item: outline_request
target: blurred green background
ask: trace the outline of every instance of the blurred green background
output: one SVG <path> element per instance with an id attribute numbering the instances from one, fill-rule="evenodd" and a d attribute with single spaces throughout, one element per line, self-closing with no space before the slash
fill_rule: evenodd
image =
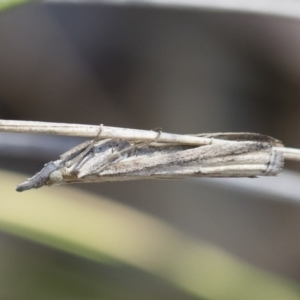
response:
<path id="1" fill-rule="evenodd" d="M 133 182 L 76 185 L 46 188 L 22 193 L 15 192 L 16 185 L 39 170 L 47 162 L 81 141 L 77 138 L 1 133 L 0 138 L 0 299 L 254 299 L 300 299 L 300 214 L 297 164 L 287 163 L 287 169 L 294 170 L 276 178 L 229 181 L 203 180 Z M 300 29 L 300 6 L 296 1 L 280 2 L 283 7 L 293 11 L 294 16 L 227 9 L 223 10 L 199 7 L 179 7 L 137 4 L 131 2 L 79 1 L 56 1 L 34 2 L 18 5 L 20 1 L 1 1 L 0 10 L 0 119 L 13 119 L 85 123 L 148 129 L 161 126 L 165 132 L 188 133 L 226 131 L 252 131 L 271 135 L 284 141 L 287 146 L 300 147 L 299 133 Z M 245 184 L 249 181 L 254 183 L 250 190 Z"/>

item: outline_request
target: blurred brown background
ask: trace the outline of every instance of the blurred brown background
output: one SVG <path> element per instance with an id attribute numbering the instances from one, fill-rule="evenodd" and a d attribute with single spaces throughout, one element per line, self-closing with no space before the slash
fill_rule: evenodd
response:
<path id="1" fill-rule="evenodd" d="M 239 131 L 256 132 L 273 136 L 283 141 L 288 146 L 300 148 L 299 130 L 300 126 L 300 19 L 251 13 L 129 5 L 110 5 L 99 2 L 94 4 L 66 3 L 49 3 L 25 5 L 3 12 L 0 17 L 0 119 L 11 119 L 100 124 L 112 126 L 149 129 L 161 126 L 165 132 L 188 133 Z M 224 250 L 246 262 L 299 283 L 300 279 L 300 207 L 297 201 L 288 201 L 281 195 L 261 194 L 259 189 L 252 191 L 237 190 L 200 180 L 196 181 L 148 181 L 74 186 L 98 195 L 102 195 L 156 217 L 194 238 L 199 238 Z M 7 145 L 1 150 L 1 167 L 30 175 L 39 170 L 43 164 L 78 142 L 78 139 L 55 137 L 43 138 L 8 134 L 0 136 Z M 99 268 L 90 262 L 80 260 L 58 251 L 2 233 L 0 237 L 1 247 L 7 249 L 22 249 L 76 268 L 81 264 L 99 273 Z M 187 295 L 154 294 L 159 299 L 188 299 Z M 300 169 L 299 164 L 286 163 L 287 167 L 296 171 Z M 0 276 L 6 277 L 7 267 L 0 265 Z M 126 273 L 116 275 L 122 281 L 130 276 Z M 102 268 L 103 279 L 111 272 Z M 269 184 L 270 188 L 280 181 L 279 177 Z M 144 282 L 151 287 L 151 280 L 145 277 Z M 11 296 L 11 289 L 6 289 L 6 295 Z M 95 299 L 86 295 L 82 299 Z M 19 197 L 15 192 L 12 197 Z"/>

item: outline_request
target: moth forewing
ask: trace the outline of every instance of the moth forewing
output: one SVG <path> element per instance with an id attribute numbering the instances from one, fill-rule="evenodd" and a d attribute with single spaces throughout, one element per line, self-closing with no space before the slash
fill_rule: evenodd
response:
<path id="1" fill-rule="evenodd" d="M 178 146 L 178 151 L 173 150 L 169 153 L 162 151 L 152 152 L 151 155 L 138 155 L 128 156 L 116 162 L 108 163 L 104 169 L 102 165 L 98 172 L 96 167 L 93 168 L 93 172 L 88 172 L 91 168 L 87 165 L 96 166 L 98 160 L 97 156 L 91 157 L 86 166 L 83 165 L 78 171 L 78 176 L 79 181 L 90 182 L 101 181 L 110 181 L 159 178 L 206 177 L 250 177 L 264 175 L 275 175 L 279 173 L 283 166 L 283 158 L 280 152 L 274 156 L 274 151 L 269 143 L 251 142 L 237 142 L 228 144 L 218 144 L 199 147 L 184 150 Z M 72 182 L 75 177 L 72 176 Z"/>
<path id="2" fill-rule="evenodd" d="M 106 165 L 113 163 L 122 158 L 122 152 L 123 154 L 127 153 L 122 150 L 131 149 L 131 143 L 126 140 L 106 140 L 105 143 L 95 144 L 93 151 L 84 159 L 83 159 L 77 169 L 77 174 L 78 178 L 83 177 L 86 175 L 99 173 Z"/>
<path id="3" fill-rule="evenodd" d="M 276 146 L 281 145 L 281 142 L 272 138 L 257 134 L 245 133 L 237 134 L 227 133 L 219 134 L 205 134 L 201 136 L 211 137 L 211 144 L 200 146 L 183 145 L 171 143 L 130 141 L 125 139 L 118 139 L 90 140 L 79 145 L 60 156 L 59 160 L 48 164 L 38 173 L 17 187 L 18 191 L 49 185 L 65 183 L 117 181 L 145 179 L 172 179 L 190 177 L 250 177 L 272 175 L 276 175 L 282 170 L 284 161 L 283 153 L 276 150 Z M 213 138 L 224 138 L 222 143 Z"/>

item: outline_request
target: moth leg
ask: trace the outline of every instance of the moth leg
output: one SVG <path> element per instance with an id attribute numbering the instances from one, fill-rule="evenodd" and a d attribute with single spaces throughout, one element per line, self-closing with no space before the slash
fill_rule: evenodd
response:
<path id="1" fill-rule="evenodd" d="M 107 159 L 107 163 L 98 170 L 97 169 L 98 174 L 101 173 L 112 161 L 113 163 L 117 162 L 117 159 L 122 157 L 122 153 L 123 154 L 130 151 L 134 149 L 136 150 L 135 155 L 137 155 L 137 150 L 139 147 L 148 145 L 152 143 L 153 141 L 149 141 L 145 142 L 141 142 L 135 143 L 132 145 L 120 151 L 116 151 L 116 149 L 112 149 L 112 153 Z M 154 138 L 154 142 L 157 142 L 160 137 L 162 130 L 161 126 L 157 128 L 152 130 L 157 131 L 157 136 Z"/>
<path id="2" fill-rule="evenodd" d="M 157 136 L 155 137 L 154 142 L 158 142 L 158 141 L 160 137 L 162 132 L 162 128 L 160 127 L 158 127 L 152 130 L 157 132 Z"/>
<path id="3" fill-rule="evenodd" d="M 136 144 L 132 147 L 135 147 L 135 156 L 137 156 L 137 151 L 139 147 L 149 145 L 152 143 L 152 141 L 147 141 L 145 142 L 141 142 L 137 144 Z M 156 127 L 158 128 L 152 129 L 152 131 L 156 131 L 157 132 L 157 136 L 155 137 L 153 142 L 156 142 L 154 143 L 158 142 L 158 141 L 160 137 L 162 132 L 162 128 L 160 127 Z"/>
<path id="4" fill-rule="evenodd" d="M 117 151 L 116 148 L 112 148 L 112 153 L 107 157 L 106 162 L 102 167 L 97 170 L 97 172 L 98 174 L 104 170 L 107 166 L 114 162 L 118 161 L 118 158 L 121 158 L 124 153 L 129 151 L 136 147 L 136 145 L 131 145 L 126 148 L 120 151 Z"/>
<path id="5" fill-rule="evenodd" d="M 69 167 L 73 166 L 75 167 L 79 165 L 82 161 L 86 154 L 90 152 L 90 151 L 94 146 L 100 139 L 101 134 L 103 129 L 103 124 L 100 124 L 99 129 L 97 135 L 91 143 L 91 144 L 87 146 L 85 150 L 79 154 L 76 158 L 71 161 L 66 163 L 66 166 Z"/>
<path id="6" fill-rule="evenodd" d="M 150 144 L 154 142 L 156 143 L 156 141 L 157 143 L 160 137 L 162 132 L 162 128 L 160 127 L 158 127 L 154 129 L 151 131 L 156 131 L 157 133 L 157 134 L 153 141 L 140 142 L 140 143 L 135 144 L 135 146 L 145 146 Z"/>
<path id="7" fill-rule="evenodd" d="M 103 129 L 103 124 L 100 124 L 99 127 L 99 129 L 96 137 L 95 137 L 93 141 L 86 149 L 83 153 L 84 153 L 83 157 L 93 148 L 96 143 L 100 140 L 102 131 Z"/>
<path id="8" fill-rule="evenodd" d="M 120 155 L 133 149 L 138 149 L 139 147 L 148 145 L 152 143 L 153 142 L 157 142 L 159 139 L 161 135 L 162 129 L 163 128 L 159 127 L 152 130 L 157 132 L 157 136 L 154 139 L 154 141 L 139 142 L 135 143 L 131 146 L 120 151 L 117 153 Z"/>

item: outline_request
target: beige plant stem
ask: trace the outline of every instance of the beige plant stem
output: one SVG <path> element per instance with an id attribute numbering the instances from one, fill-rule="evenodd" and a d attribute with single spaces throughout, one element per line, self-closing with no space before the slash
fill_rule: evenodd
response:
<path id="1" fill-rule="evenodd" d="M 5 120 L 0 120 L 0 132 L 36 133 L 40 133 L 58 135 L 87 137 L 92 138 L 96 137 L 99 131 L 99 125 L 87 125 L 79 124 L 57 123 L 49 122 L 27 121 Z M 152 130 L 143 130 L 103 126 L 102 125 L 101 138 L 122 139 L 145 141 L 154 141 L 157 136 L 157 132 Z M 214 138 L 214 139 L 206 137 L 199 137 L 191 135 L 186 135 L 174 134 L 162 132 L 159 138 L 159 142 L 192 145 L 208 145 L 214 143 L 230 143 L 231 141 Z M 281 147 L 273 147 L 278 151 L 282 152 L 285 159 L 300 161 L 300 149 Z"/>

